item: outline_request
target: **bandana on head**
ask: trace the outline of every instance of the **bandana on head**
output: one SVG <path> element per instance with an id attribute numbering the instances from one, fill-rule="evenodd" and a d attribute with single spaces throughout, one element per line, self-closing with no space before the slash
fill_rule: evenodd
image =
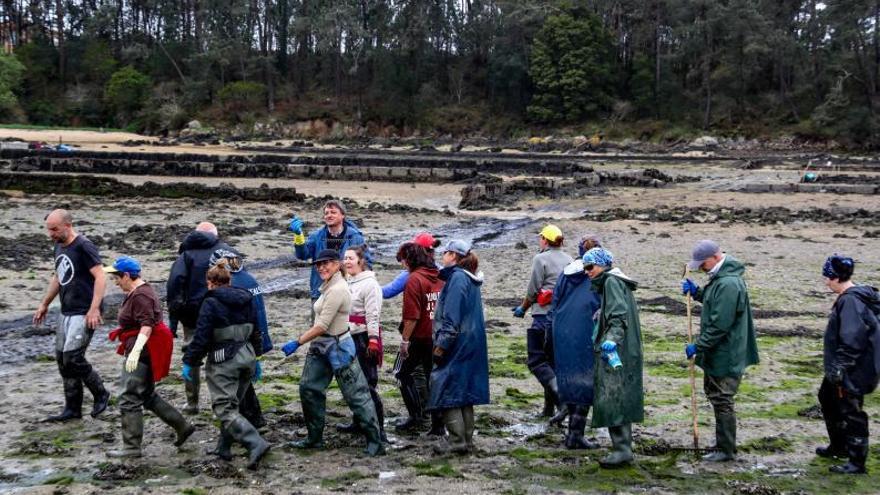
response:
<path id="1" fill-rule="evenodd" d="M 609 267 L 612 265 L 614 257 L 611 252 L 600 247 L 596 247 L 591 249 L 585 253 L 582 259 L 584 265 L 588 265 L 592 264 L 604 267 Z"/>
<path id="2" fill-rule="evenodd" d="M 848 269 L 848 270 L 851 275 L 854 262 L 852 258 L 846 257 L 835 254 L 827 258 L 822 269 L 822 275 L 827 278 L 831 279 L 835 279 L 839 278 L 843 275 L 842 270 Z"/>

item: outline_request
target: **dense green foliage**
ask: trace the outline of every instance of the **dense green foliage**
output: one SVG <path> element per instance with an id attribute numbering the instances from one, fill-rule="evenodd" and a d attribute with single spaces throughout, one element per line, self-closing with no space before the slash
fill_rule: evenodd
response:
<path id="1" fill-rule="evenodd" d="M 13 91 L 19 88 L 25 68 L 17 59 L 11 56 L 4 55 L 0 55 L 0 115 L 6 114 L 12 116 L 16 110 L 18 105 L 17 98 Z"/>
<path id="2" fill-rule="evenodd" d="M 34 124 L 104 125 L 133 122 L 150 132 L 176 127 L 195 117 L 209 121 L 243 121 L 240 111 L 255 119 L 269 113 L 282 122 L 310 118 L 332 118 L 370 128 L 423 129 L 438 132 L 503 132 L 548 124 L 591 128 L 625 124 L 651 137 L 680 128 L 751 135 L 771 134 L 783 128 L 810 137 L 833 138 L 848 144 L 878 146 L 878 96 L 880 84 L 880 0 L 527 0 L 346 0 L 184 1 L 64 0 L 13 0 L 0 3 L 0 41 L 24 66 L 23 82 L 15 89 L 16 111 L 0 113 L 1 120 L 23 119 Z M 129 66 L 151 80 L 147 94 L 124 92 L 133 99 L 123 102 L 105 93 L 112 75 Z"/>
<path id="3" fill-rule="evenodd" d="M 108 105 L 115 113 L 118 123 L 126 125 L 136 116 L 146 102 L 151 85 L 150 79 L 129 65 L 112 74 L 104 92 Z"/>

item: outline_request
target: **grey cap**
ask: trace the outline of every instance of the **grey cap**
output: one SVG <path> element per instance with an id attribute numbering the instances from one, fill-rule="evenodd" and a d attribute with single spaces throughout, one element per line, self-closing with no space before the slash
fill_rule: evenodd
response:
<path id="1" fill-rule="evenodd" d="M 720 252 L 720 246 L 715 241 L 709 240 L 701 240 L 694 246 L 692 253 L 692 259 L 688 264 L 688 268 L 692 270 L 696 270 L 709 258 Z"/>
<path id="2" fill-rule="evenodd" d="M 443 253 L 448 252 L 454 252 L 462 256 L 466 256 L 471 250 L 471 245 L 467 241 L 459 240 L 450 240 L 444 247 L 442 251 Z"/>
<path id="3" fill-rule="evenodd" d="M 598 234 L 591 233 L 587 233 L 581 237 L 580 241 L 580 245 L 583 245 L 586 241 L 590 241 L 595 245 L 592 247 L 602 247 L 601 239 Z"/>

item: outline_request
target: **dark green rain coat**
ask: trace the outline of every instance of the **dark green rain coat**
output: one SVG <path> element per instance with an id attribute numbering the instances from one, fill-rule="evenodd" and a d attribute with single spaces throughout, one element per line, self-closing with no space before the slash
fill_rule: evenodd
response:
<path id="1" fill-rule="evenodd" d="M 733 376 L 741 376 L 747 366 L 757 364 L 759 360 L 755 331 L 747 288 L 742 276 L 746 268 L 742 263 L 728 255 L 717 272 L 704 287 L 699 290 L 695 299 L 702 303 L 700 327 L 701 331 L 695 343 L 697 348 L 695 363 L 703 369 L 706 374 L 717 377 Z"/>
<path id="2" fill-rule="evenodd" d="M 643 387 L 643 362 L 640 324 L 637 305 L 633 293 L 637 286 L 636 282 L 630 279 L 617 267 L 602 274 L 592 280 L 593 288 L 601 297 L 600 317 L 593 341 L 595 374 L 595 390 L 592 421 L 592 428 L 617 426 L 642 422 L 644 418 Z M 614 369 L 602 358 L 601 344 L 608 339 L 618 344 L 618 354 L 622 363 L 622 368 Z"/>

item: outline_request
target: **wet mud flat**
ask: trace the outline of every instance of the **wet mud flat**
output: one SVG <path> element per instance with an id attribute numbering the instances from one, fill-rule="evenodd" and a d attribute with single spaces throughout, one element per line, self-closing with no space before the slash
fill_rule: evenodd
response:
<path id="1" fill-rule="evenodd" d="M 304 217 L 309 232 L 320 224 L 321 193 L 285 200 L 248 200 L 241 197 L 145 197 L 140 195 L 71 194 L 60 191 L 15 193 L 0 199 L 0 252 L 26 246 L 0 263 L 0 394 L 0 492 L 25 493 L 294 493 L 360 492 L 369 493 L 568 493 L 646 492 L 651 493 L 875 493 L 880 471 L 880 451 L 872 449 L 868 476 L 841 481 L 826 474 L 829 462 L 813 457 L 812 448 L 825 442 L 823 424 L 814 399 L 821 377 L 821 335 L 832 299 L 821 283 L 820 262 L 831 252 L 845 252 L 858 259 L 857 280 L 880 284 L 880 259 L 872 233 L 880 203 L 877 199 L 743 194 L 707 190 L 703 180 L 652 187 L 607 188 L 601 196 L 547 201 L 533 197 L 518 199 L 512 212 L 505 206 L 466 211 L 432 208 L 406 183 L 363 183 L 368 189 L 350 188 L 350 213 L 378 253 L 375 269 L 381 282 L 390 281 L 400 270 L 394 258 L 396 244 L 422 230 L 475 240 L 486 280 L 483 289 L 489 343 L 492 404 L 476 408 L 479 453 L 468 457 L 435 457 L 432 438 L 394 434 L 392 422 L 406 413 L 389 371 L 399 342 L 400 299 L 386 302 L 382 315 L 388 349 L 379 385 L 393 442 L 387 456 L 373 460 L 361 456 L 362 439 L 337 432 L 333 425 L 349 420 L 348 410 L 335 387 L 328 394 L 327 450 L 300 453 L 284 446 L 306 432 L 297 395 L 303 355 L 283 360 L 277 350 L 266 356 L 264 381 L 257 386 L 269 426 L 263 432 L 274 448 L 259 473 L 247 472 L 239 447 L 231 465 L 204 454 L 216 441 L 217 430 L 203 390 L 202 412 L 194 418 L 198 431 L 180 451 L 171 446 L 172 433 L 148 413 L 142 459 L 124 464 L 108 461 L 103 452 L 119 444 L 119 414 L 115 405 L 103 417 L 59 425 L 38 421 L 62 407 L 61 385 L 52 355 L 52 327 L 29 327 L 28 318 L 43 293 L 51 269 L 49 241 L 40 238 L 44 213 L 58 205 L 72 209 L 78 221 L 78 230 L 97 241 L 106 259 L 132 253 L 144 262 L 146 280 L 163 287 L 180 238 L 200 220 L 213 219 L 228 242 L 246 254 L 256 279 L 275 288 L 266 298 L 272 336 L 277 346 L 308 329 L 307 268 L 292 258 L 291 237 L 285 226 L 293 211 Z M 635 427 L 637 465 L 613 473 L 598 469 L 596 462 L 610 446 L 605 431 L 587 431 L 603 445 L 599 451 L 568 451 L 562 448 L 563 429 L 546 427 L 537 415 L 543 403 L 541 389 L 526 367 L 525 332 L 530 320 L 513 319 L 510 309 L 522 296 L 540 228 L 547 220 L 559 224 L 570 241 L 587 232 L 599 232 L 625 272 L 638 281 L 644 338 L 646 423 Z M 705 237 L 716 238 L 729 253 L 747 262 L 747 281 L 757 320 L 761 365 L 749 369 L 738 398 L 740 460 L 723 466 L 705 466 L 679 448 L 691 445 L 688 372 L 682 353 L 687 325 L 677 287 L 691 244 Z M 115 322 L 110 311 L 103 327 L 96 332 L 88 356 L 116 395 L 121 362 L 105 335 Z M 158 386 L 159 393 L 174 404 L 183 402 L 177 341 L 172 375 Z M 713 427 L 711 407 L 698 390 L 701 446 L 711 446 Z M 865 404 L 876 432 L 880 400 L 870 395 Z M 708 176 L 704 167 L 686 164 L 674 169 L 685 176 Z M 335 181 L 308 184 L 332 195 Z M 424 188 L 456 199 L 457 190 Z M 241 190 L 254 183 L 223 178 Z M 849 216 L 835 209 L 852 207 L 865 212 Z M 109 288 L 108 307 L 121 296 Z"/>

